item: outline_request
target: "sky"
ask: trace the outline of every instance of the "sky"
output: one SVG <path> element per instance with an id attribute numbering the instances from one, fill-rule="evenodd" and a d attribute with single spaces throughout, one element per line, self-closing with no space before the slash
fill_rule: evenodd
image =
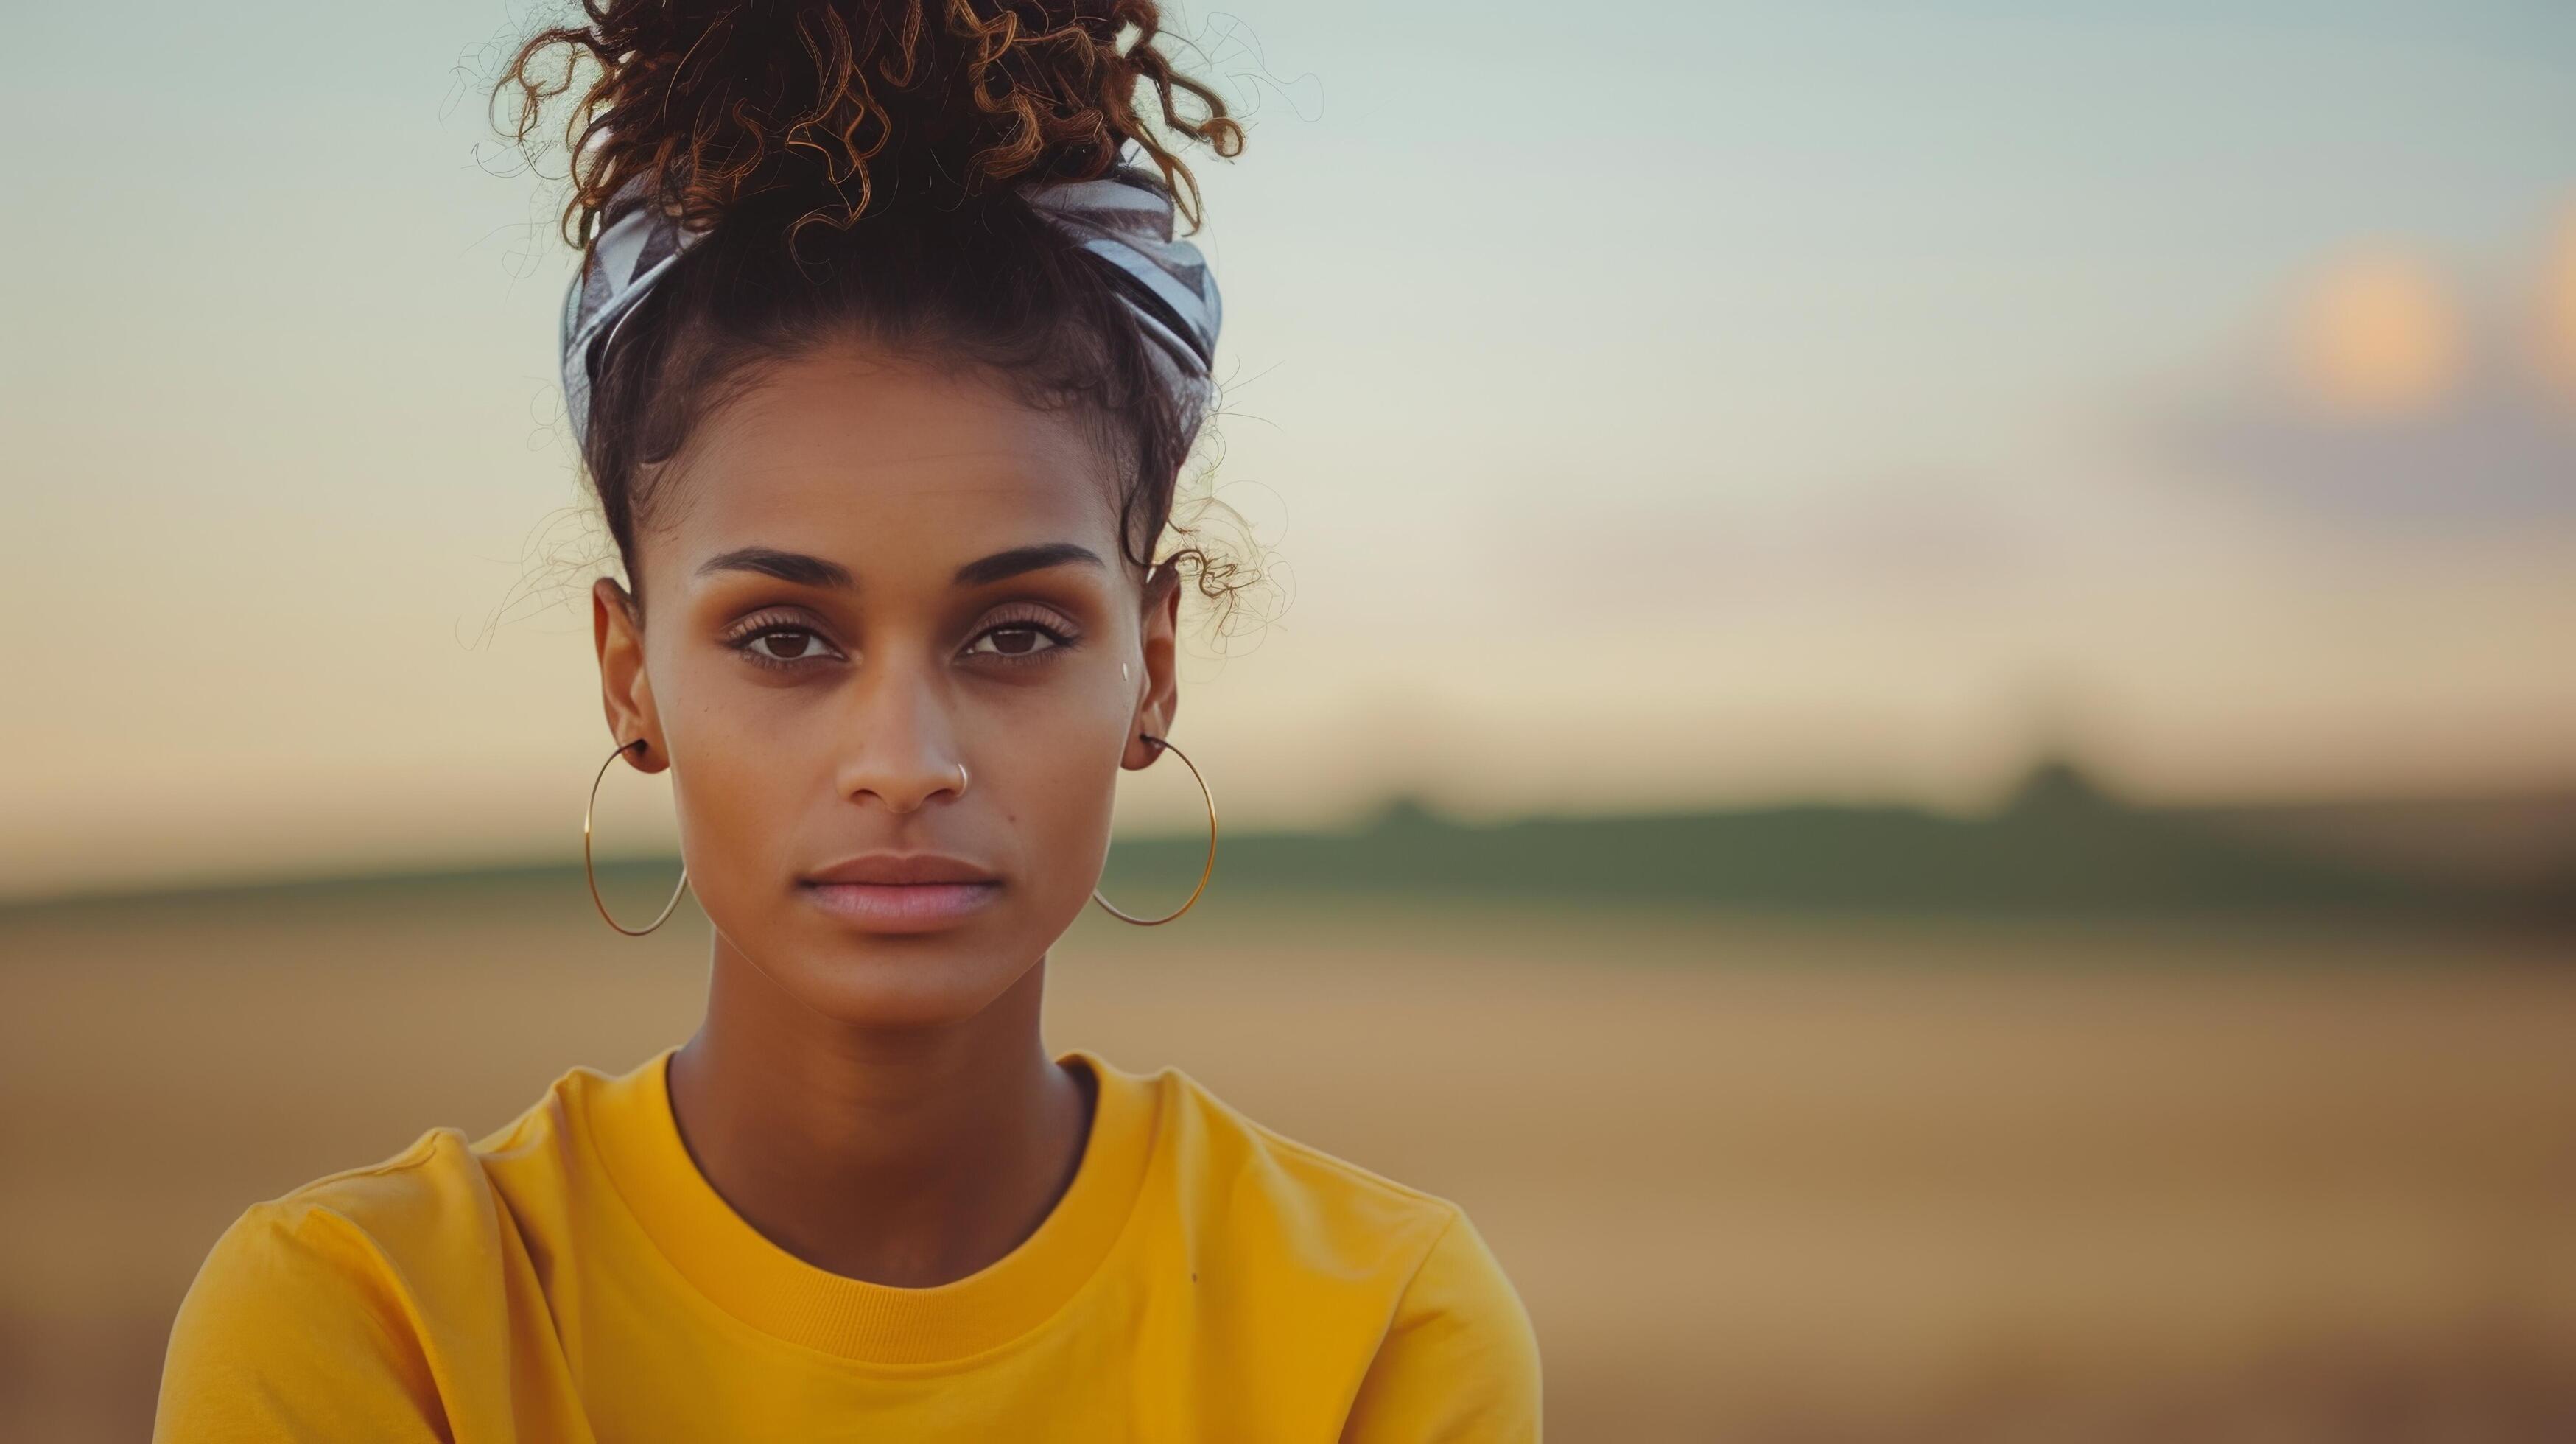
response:
<path id="1" fill-rule="evenodd" d="M 1250 114 L 1245 154 L 1203 164 L 1207 249 L 1226 294 L 1225 398 L 1204 477 L 1271 558 L 1274 614 L 1244 635 L 1194 644 L 1176 731 L 1240 825 L 1329 825 L 1403 790 L 1479 817 L 1839 798 L 1983 807 L 2040 755 L 2065 752 L 2140 800 L 2181 803 L 2477 793 L 2576 787 L 2576 9 L 2554 4 L 1637 4 L 1574 25 L 1562 6 L 1441 0 L 1172 7 L 1193 64 Z M 0 252 L 0 896 L 350 868 L 576 856 L 581 797 L 606 747 L 583 595 L 601 560 L 559 411 L 554 318 L 572 260 L 551 229 L 557 197 L 488 131 L 481 85 L 540 6 L 249 4 L 31 8 L 0 61 L 10 221 Z M 1123 779 L 1122 820 L 1187 827 L 1198 798 L 1177 768 Z M 668 843 L 668 797 L 631 778 L 602 817 L 636 848 Z"/>

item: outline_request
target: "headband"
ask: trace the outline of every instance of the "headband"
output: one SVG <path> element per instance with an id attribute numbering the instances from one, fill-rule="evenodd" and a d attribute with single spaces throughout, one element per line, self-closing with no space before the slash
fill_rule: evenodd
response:
<path id="1" fill-rule="evenodd" d="M 1213 352 L 1221 320 L 1220 292 L 1198 247 L 1176 234 L 1174 197 L 1156 172 L 1133 163 L 1130 155 L 1097 179 L 1038 183 L 1019 192 L 1041 216 L 1095 259 L 1138 322 L 1174 395 L 1212 397 Z M 566 406 L 577 443 L 586 444 L 591 389 L 619 328 L 676 261 L 703 237 L 649 203 L 648 178 L 639 177 L 622 188 L 603 211 L 588 263 L 568 290 L 561 325 L 561 364 Z"/>

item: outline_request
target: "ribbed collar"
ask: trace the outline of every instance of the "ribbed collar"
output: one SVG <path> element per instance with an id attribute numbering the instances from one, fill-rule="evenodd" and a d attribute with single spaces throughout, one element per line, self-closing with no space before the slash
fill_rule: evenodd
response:
<path id="1" fill-rule="evenodd" d="M 596 1079 L 575 1098 L 615 1190 L 650 1239 L 694 1287 L 732 1315 L 774 1336 L 852 1360 L 916 1366 L 964 1359 L 1020 1337 L 1058 1310 L 1098 1270 L 1135 1209 L 1157 1129 L 1159 1092 L 1153 1079 L 1123 1072 L 1084 1048 L 1056 1055 L 1088 1066 L 1099 1084 L 1091 1127 L 1074 1179 L 1040 1226 L 1008 1254 L 968 1277 L 925 1289 L 888 1285 L 841 1276 L 792 1255 L 752 1227 L 708 1183 L 685 1148 L 669 1102 L 666 1069 L 675 1046 L 619 1077 Z"/>

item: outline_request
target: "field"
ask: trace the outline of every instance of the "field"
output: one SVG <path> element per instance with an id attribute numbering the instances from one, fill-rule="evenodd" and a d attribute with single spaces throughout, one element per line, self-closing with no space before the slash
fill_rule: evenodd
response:
<path id="1" fill-rule="evenodd" d="M 2576 1438 L 2576 961 L 2567 939 L 2392 925 L 1804 920 L 1727 912 L 1224 894 L 1175 926 L 1143 931 L 1087 920 L 1050 961 L 1049 1037 L 1142 1070 L 1172 1062 L 1283 1132 L 1465 1203 L 1521 1288 L 1542 1336 L 1551 1440 L 2531 1440 Z M 399 1148 L 429 1125 L 495 1126 L 574 1062 L 622 1068 L 693 1026 L 705 925 L 692 909 L 644 942 L 609 934 L 573 889 L 495 882 L 399 885 L 18 908 L 0 926 L 0 1438 L 75 1441 L 142 1438 L 169 1314 L 213 1235 L 247 1202 Z"/>

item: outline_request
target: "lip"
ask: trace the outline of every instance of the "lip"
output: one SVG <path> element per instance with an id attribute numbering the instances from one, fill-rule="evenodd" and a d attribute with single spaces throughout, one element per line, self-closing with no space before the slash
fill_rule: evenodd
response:
<path id="1" fill-rule="evenodd" d="M 871 853 L 843 860 L 799 879 L 799 892 L 823 912 L 872 932 L 909 933 L 933 931 L 959 923 L 995 902 L 1002 884 L 990 871 L 965 860 L 941 854 Z"/>
<path id="2" fill-rule="evenodd" d="M 844 859 L 799 878 L 805 884 L 847 884 L 900 885 L 998 882 L 992 871 L 955 856 L 933 853 L 872 852 Z"/>

